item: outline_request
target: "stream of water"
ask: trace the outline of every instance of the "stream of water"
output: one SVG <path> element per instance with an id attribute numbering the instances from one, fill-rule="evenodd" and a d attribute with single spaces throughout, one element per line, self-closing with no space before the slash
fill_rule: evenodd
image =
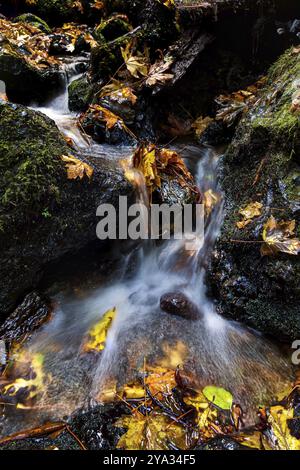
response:
<path id="1" fill-rule="evenodd" d="M 224 387 L 232 392 L 236 402 L 240 403 L 250 418 L 254 416 L 255 410 L 260 403 L 266 402 L 285 387 L 291 376 L 290 363 L 279 348 L 264 337 L 236 323 L 223 318 L 217 313 L 213 301 L 206 296 L 205 270 L 221 225 L 223 204 L 217 181 L 217 169 L 220 153 L 214 149 L 190 146 L 178 147 L 185 159 L 203 193 L 210 188 L 220 197 L 207 225 L 204 247 L 196 252 L 185 252 L 182 241 L 171 240 L 159 245 L 149 244 L 136 248 L 120 262 L 121 268 L 117 271 L 115 279 L 77 296 L 59 292 L 54 297 L 56 308 L 51 320 L 34 335 L 26 347 L 32 354 L 39 352 L 45 356 L 45 369 L 52 378 L 33 410 L 19 410 L 18 421 L 8 413 L 2 432 L 6 434 L 21 426 L 39 423 L 41 418 L 56 419 L 69 414 L 92 400 L 99 400 L 100 393 L 112 379 L 127 384 L 143 366 L 144 361 L 162 364 L 166 367 L 176 368 L 178 361 L 186 365 L 199 387 L 211 384 Z M 76 126 L 76 117 L 68 111 L 67 88 L 61 95 L 39 110 L 54 119 L 61 131 L 69 136 L 84 151 L 109 158 L 120 159 L 131 154 L 131 148 L 113 148 L 106 145 L 89 145 Z M 107 310 L 116 307 L 117 314 L 108 335 L 105 349 L 98 359 L 81 354 L 82 341 L 92 325 L 96 323 Z M 180 291 L 197 305 L 201 314 L 197 322 L 169 315 L 160 310 L 160 298 L 164 293 Z"/>

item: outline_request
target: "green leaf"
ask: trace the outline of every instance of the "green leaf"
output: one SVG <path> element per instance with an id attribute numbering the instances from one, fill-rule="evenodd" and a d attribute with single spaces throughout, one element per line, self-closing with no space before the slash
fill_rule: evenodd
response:
<path id="1" fill-rule="evenodd" d="M 203 394 L 207 400 L 211 402 L 221 409 L 227 410 L 231 409 L 233 401 L 233 397 L 232 397 L 231 393 L 222 388 L 220 388 L 213 386 L 208 386 L 203 389 Z"/>

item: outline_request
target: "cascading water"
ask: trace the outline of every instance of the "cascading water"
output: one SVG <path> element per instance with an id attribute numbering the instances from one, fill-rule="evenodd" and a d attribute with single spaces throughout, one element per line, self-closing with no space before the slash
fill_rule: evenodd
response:
<path id="1" fill-rule="evenodd" d="M 58 419 L 85 405 L 90 399 L 98 400 L 109 381 L 114 380 L 120 384 L 129 383 L 141 369 L 145 360 L 149 363 L 163 363 L 176 368 L 178 361 L 183 362 L 195 378 L 199 387 L 212 384 L 231 390 L 235 398 L 251 416 L 258 405 L 268 400 L 285 386 L 291 375 L 290 365 L 278 348 L 264 337 L 218 315 L 212 301 L 207 298 L 205 282 L 206 265 L 220 228 L 222 217 L 222 199 L 218 189 L 216 177 L 219 153 L 213 149 L 188 146 L 176 149 L 185 157 L 190 168 L 194 167 L 197 183 L 203 192 L 211 189 L 220 196 L 207 224 L 204 245 L 200 250 L 191 253 L 184 250 L 183 241 L 171 240 L 158 245 L 135 247 L 130 255 L 120 261 L 121 269 L 115 274 L 115 279 L 91 291 L 81 293 L 79 298 L 61 292 L 54 296 L 56 307 L 51 320 L 34 335 L 25 347 L 31 354 L 40 353 L 44 354 L 44 373 L 52 377 L 32 411 L 19 409 L 17 413 L 24 413 L 16 420 L 16 412 L 8 414 L 1 433 L 5 435 L 20 427 L 20 423 L 35 424 L 42 419 Z M 83 339 L 93 324 L 97 322 L 106 311 L 115 307 L 117 313 L 107 338 L 105 349 L 98 359 L 81 353 Z M 186 295 L 199 308 L 199 319 L 195 321 L 169 315 L 160 310 L 160 297 L 166 293 L 178 291 Z M 76 140 L 77 145 L 87 147 L 87 143 L 79 138 L 74 118 L 67 110 L 67 93 L 65 92 L 48 106 L 38 109 L 54 119 L 61 130 Z M 124 148 L 117 154 L 118 150 L 93 144 L 93 151 L 100 155 L 107 153 L 124 158 Z M 143 178 L 139 177 L 139 195 L 146 193 Z"/>

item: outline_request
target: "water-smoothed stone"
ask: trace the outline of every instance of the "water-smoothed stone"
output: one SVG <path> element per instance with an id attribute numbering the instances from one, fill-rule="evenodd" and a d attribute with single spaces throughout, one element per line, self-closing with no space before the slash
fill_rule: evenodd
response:
<path id="1" fill-rule="evenodd" d="M 169 314 L 179 316 L 186 319 L 192 320 L 196 320 L 200 318 L 201 314 L 197 306 L 191 301 L 189 299 L 186 295 L 180 292 L 171 292 L 163 295 L 160 300 L 160 309 Z"/>
<path id="2" fill-rule="evenodd" d="M 212 279 L 214 294 L 218 299 L 221 312 L 266 333 L 283 340 L 299 339 L 300 331 L 300 313 L 299 309 L 300 293 L 300 266 L 299 257 L 282 253 L 271 256 L 261 256 L 260 251 L 264 225 L 272 214 L 277 221 L 296 220 L 296 230 L 294 236 L 299 238 L 300 232 L 299 187 L 298 183 L 300 143 L 299 111 L 293 108 L 292 103 L 298 91 L 298 81 L 300 70 L 300 55 L 297 49 L 290 49 L 280 58 L 270 70 L 266 86 L 239 125 L 232 143 L 224 157 L 221 166 L 221 180 L 225 196 L 225 216 L 220 237 L 214 254 L 212 266 Z M 243 229 L 237 228 L 237 222 L 242 219 L 238 211 L 252 202 L 260 202 L 262 206 L 261 216 L 257 217 Z"/>
<path id="3" fill-rule="evenodd" d="M 118 403 L 99 405 L 89 410 L 80 410 L 71 417 L 69 421 L 69 425 L 72 430 L 81 440 L 88 450 L 108 450 L 115 449 L 118 442 L 125 430 L 114 425 L 120 417 L 126 414 L 130 414 L 130 410 L 126 404 L 120 402 Z"/>
<path id="4" fill-rule="evenodd" d="M 71 111 L 80 112 L 86 111 L 89 105 L 92 101 L 95 93 L 97 89 L 97 85 L 90 83 L 87 75 L 85 75 L 75 80 L 70 84 L 68 89 L 69 97 L 69 108 Z"/>

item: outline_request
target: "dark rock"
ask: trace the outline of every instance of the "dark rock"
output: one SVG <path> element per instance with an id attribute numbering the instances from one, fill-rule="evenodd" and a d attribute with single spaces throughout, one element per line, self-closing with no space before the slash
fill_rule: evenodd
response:
<path id="1" fill-rule="evenodd" d="M 136 139 L 119 116 L 115 116 L 117 121 L 112 125 L 108 125 L 105 115 L 106 109 L 98 111 L 99 110 L 92 107 L 90 107 L 85 114 L 80 117 L 80 123 L 85 132 L 93 138 L 96 142 L 112 144 L 133 145 L 136 143 Z"/>
<path id="2" fill-rule="evenodd" d="M 191 302 L 183 293 L 177 292 L 172 293 L 167 293 L 162 296 L 160 300 L 160 308 L 167 313 L 185 318 L 191 320 L 198 320 L 200 317 L 200 312 L 196 305 Z"/>
<path id="3" fill-rule="evenodd" d="M 4 81 L 6 85 L 6 93 L 10 100 L 22 103 L 28 103 L 33 101 L 44 102 L 47 97 L 51 96 L 54 90 L 62 87 L 63 81 L 63 72 L 57 67 L 50 67 L 47 69 L 40 69 L 29 65 L 21 55 L 8 53 L 4 51 L 0 48 L 0 80 Z"/>
<path id="4" fill-rule="evenodd" d="M 53 435 L 54 436 L 44 436 L 37 438 L 30 438 L 16 439 L 4 444 L 0 445 L 0 451 L 31 450 L 31 451 L 35 450 L 83 450 L 79 444 L 74 437 L 70 435 L 67 431 L 63 431 L 62 433 L 57 436 Z"/>
<path id="5" fill-rule="evenodd" d="M 216 437 L 212 439 L 207 443 L 200 447 L 197 447 L 197 450 L 210 450 L 214 451 L 217 450 L 223 451 L 221 450 L 230 451 L 251 450 L 250 448 L 242 445 L 231 438 L 226 436 L 222 436 L 224 437 Z"/>
<path id="6" fill-rule="evenodd" d="M 261 256 L 260 249 L 264 224 L 272 214 L 277 221 L 296 219 L 296 231 L 295 236 L 299 236 L 299 189 L 297 185 L 297 174 L 299 174 L 299 156 L 300 146 L 299 117 L 291 108 L 293 97 L 297 91 L 297 80 L 300 70 L 300 56 L 289 49 L 271 68 L 266 86 L 261 92 L 259 99 L 245 116 L 238 127 L 233 141 L 222 161 L 220 175 L 225 196 L 225 217 L 221 233 L 213 259 L 212 268 L 212 283 L 214 287 L 214 295 L 220 300 L 219 307 L 221 312 L 263 332 L 283 340 L 297 339 L 300 334 L 300 314 L 299 310 L 300 290 L 300 268 L 299 257 L 281 253 L 274 256 Z M 238 229 L 236 224 L 240 219 L 239 210 L 254 201 L 262 202 L 263 206 L 262 215 L 256 218 L 243 230 Z M 231 240 L 239 240 L 243 243 L 236 243 Z M 257 240 L 257 244 L 248 242 Z"/>
<path id="7" fill-rule="evenodd" d="M 25 13 L 13 19 L 16 22 L 22 22 L 30 24 L 35 27 L 39 29 L 43 32 L 47 34 L 51 34 L 51 29 L 44 20 L 43 20 L 37 16 L 30 13 Z"/>
<path id="8" fill-rule="evenodd" d="M 89 411 L 82 410 L 74 414 L 69 421 L 69 425 L 72 430 L 82 441 L 88 450 L 110 450 L 115 449 L 120 438 L 125 431 L 124 429 L 114 426 L 115 422 L 123 415 L 131 413 L 127 405 L 119 402 L 115 404 L 111 404 L 99 405 Z"/>
<path id="9" fill-rule="evenodd" d="M 74 253 L 91 242 L 97 241 L 96 230 L 97 223 L 96 210 L 101 203 L 110 203 L 118 207 L 119 194 L 134 198 L 135 190 L 125 178 L 122 170 L 116 167 L 115 163 L 100 158 L 84 157 L 94 170 L 92 179 L 85 177 L 81 180 L 68 180 L 65 166 L 60 157 L 70 152 L 53 121 L 41 114 L 28 109 L 22 106 L 2 103 L 0 107 L 1 126 L 0 131 L 0 227 L 1 254 L 0 261 L 0 315 L 6 314 L 14 308 L 20 297 L 37 285 L 48 263 L 57 260 L 67 253 Z"/>
<path id="10" fill-rule="evenodd" d="M 23 301 L 15 310 L 4 322 L 0 327 L 0 338 L 10 342 L 14 341 L 18 342 L 25 336 L 35 331 L 43 323 L 49 318 L 51 311 L 49 304 L 36 292 L 32 292 L 25 297 Z"/>
<path id="11" fill-rule="evenodd" d="M 96 39 L 100 42 L 107 41 L 111 41 L 130 32 L 132 28 L 124 15 L 115 15 L 110 18 L 102 21 L 95 29 L 93 33 Z"/>

